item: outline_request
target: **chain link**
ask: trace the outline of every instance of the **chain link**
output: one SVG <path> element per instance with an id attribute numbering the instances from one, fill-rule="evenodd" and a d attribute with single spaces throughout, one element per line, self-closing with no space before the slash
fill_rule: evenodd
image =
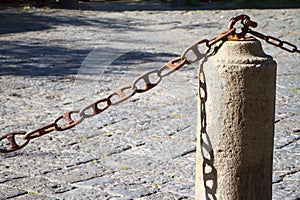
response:
<path id="1" fill-rule="evenodd" d="M 0 153 L 7 153 L 18 150 L 24 147 L 28 144 L 30 140 L 28 139 L 22 141 L 24 142 L 20 144 L 17 144 L 16 139 L 17 136 L 19 135 L 23 136 L 27 133 L 24 131 L 15 131 L 17 132 L 12 132 L 5 134 L 4 135 L 0 137 L 0 141 L 4 140 L 5 138 L 8 142 L 8 147 L 4 149 L 0 149 Z"/>
<path id="2" fill-rule="evenodd" d="M 254 31 L 250 29 L 249 28 L 249 33 L 261 39 L 262 39 L 268 43 L 280 48 L 291 53 L 300 53 L 300 50 L 297 49 L 297 46 L 289 42 L 281 40 L 277 38 L 270 36 L 265 35 L 261 33 Z"/>
<path id="3" fill-rule="evenodd" d="M 81 123 L 84 119 L 92 117 L 101 113 L 111 106 L 120 104 L 121 103 L 138 93 L 143 93 L 149 91 L 160 83 L 163 78 L 170 75 L 187 64 L 192 64 L 199 61 L 209 53 L 213 45 L 221 41 L 225 41 L 229 39 L 237 39 L 241 40 L 245 38 L 246 34 L 249 33 L 259 38 L 264 40 L 268 43 L 278 47 L 291 53 L 300 53 L 300 52 L 295 45 L 271 36 L 267 36 L 261 33 L 252 30 L 248 27 L 257 27 L 257 23 L 250 20 L 250 17 L 246 15 L 239 15 L 232 18 L 229 23 L 228 30 L 209 40 L 207 39 L 200 40 L 190 46 L 178 57 L 171 60 L 156 70 L 149 71 L 136 78 L 132 83 L 118 89 L 110 94 L 106 97 L 98 100 L 86 106 L 79 110 L 72 110 L 64 113 L 55 119 L 53 123 L 48 124 L 29 132 L 22 131 L 12 132 L 6 134 L 0 137 L 0 141 L 4 147 L 4 149 L 0 149 L 0 153 L 9 153 L 20 149 L 26 146 L 30 140 L 44 135 L 54 131 L 64 131 L 72 128 Z M 239 20 L 243 26 L 241 33 L 236 33 L 234 26 Z M 202 52 L 198 49 L 201 44 L 205 45 L 206 50 Z M 20 136 L 23 141 L 20 143 L 15 140 Z M 4 140 L 8 141 L 4 144 Z"/>

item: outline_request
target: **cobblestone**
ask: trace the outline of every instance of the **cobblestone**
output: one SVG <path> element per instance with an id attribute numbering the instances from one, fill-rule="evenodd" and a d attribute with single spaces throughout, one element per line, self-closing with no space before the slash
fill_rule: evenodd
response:
<path id="1" fill-rule="evenodd" d="M 24 10 L 2 7 L 0 11 L 1 22 L 0 39 L 0 91 L 1 115 L 0 124 L 1 134 L 14 130 L 30 130 L 50 122 L 65 111 L 77 107 L 81 107 L 109 93 L 119 86 L 126 84 L 145 71 L 158 68 L 166 61 L 177 56 L 188 46 L 197 40 L 212 37 L 226 29 L 228 21 L 231 17 L 241 13 L 247 14 L 259 23 L 258 31 L 295 43 L 299 47 L 299 9 L 255 10 L 172 10 L 164 5 L 151 7 L 146 10 L 133 9 L 105 10 L 108 5 L 94 4 L 83 4 L 87 10 L 70 10 L 40 9 Z M 193 199 L 194 191 L 197 102 L 197 64 L 185 68 L 164 79 L 159 86 L 145 94 L 138 95 L 116 107 L 112 108 L 93 118 L 88 119 L 74 129 L 64 132 L 55 132 L 31 141 L 26 148 L 14 153 L 0 155 L 0 199 L 138 199 L 142 200 L 167 199 Z M 273 56 L 278 63 L 276 115 L 276 126 L 274 151 L 273 199 L 299 199 L 300 169 L 299 138 L 300 80 L 299 55 L 291 54 L 262 42 L 265 52 Z"/>

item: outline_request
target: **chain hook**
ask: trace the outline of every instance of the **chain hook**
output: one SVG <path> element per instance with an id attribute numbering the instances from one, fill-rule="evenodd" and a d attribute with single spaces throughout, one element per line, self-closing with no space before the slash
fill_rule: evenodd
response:
<path id="1" fill-rule="evenodd" d="M 231 39 L 245 39 L 245 37 L 249 30 L 249 26 L 250 27 L 256 28 L 257 27 L 257 23 L 253 21 L 250 20 L 250 17 L 244 14 L 240 14 L 242 15 L 238 15 L 232 18 L 231 19 L 228 26 L 228 30 L 232 30 L 233 29 L 235 24 L 239 21 L 241 21 L 241 24 L 244 26 L 241 28 L 242 32 L 240 33 L 235 33 L 237 32 L 232 33 L 229 37 Z"/>

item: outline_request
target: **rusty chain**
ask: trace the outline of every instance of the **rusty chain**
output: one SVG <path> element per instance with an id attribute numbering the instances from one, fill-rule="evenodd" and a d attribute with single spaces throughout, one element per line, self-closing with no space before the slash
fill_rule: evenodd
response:
<path id="1" fill-rule="evenodd" d="M 26 146 L 30 141 L 30 140 L 44 135 L 54 131 L 64 131 L 72 128 L 81 123 L 84 119 L 92 117 L 101 113 L 111 106 L 121 103 L 138 93 L 146 92 L 158 85 L 164 77 L 173 73 L 187 64 L 191 64 L 199 61 L 209 53 L 213 45 L 221 41 L 225 41 L 229 39 L 234 40 L 244 40 L 247 33 L 248 33 L 266 41 L 266 42 L 278 47 L 291 53 L 300 53 L 296 46 L 290 43 L 271 36 L 267 36 L 261 33 L 251 30 L 250 27 L 255 28 L 257 27 L 257 22 L 251 21 L 249 16 L 243 14 L 234 17 L 230 20 L 228 30 L 209 40 L 207 39 L 200 40 L 190 46 L 178 57 L 171 60 L 156 70 L 148 71 L 137 78 L 130 84 L 120 88 L 110 94 L 106 97 L 98 100 L 89 105 L 86 106 L 79 110 L 74 110 L 68 111 L 57 117 L 52 123 L 48 124 L 29 132 L 19 131 L 7 133 L 0 137 L 0 142 L 7 139 L 6 143 L 2 142 L 3 149 L 0 147 L 0 153 L 9 153 L 20 149 Z M 243 26 L 240 33 L 236 33 L 236 28 L 233 27 L 239 20 Z M 199 49 L 199 45 L 203 44 L 207 49 L 202 53 Z M 21 137 L 24 143 L 18 144 L 15 137 Z M 189 59 L 189 55 L 195 56 Z M 140 87 L 141 83 L 144 87 Z"/>

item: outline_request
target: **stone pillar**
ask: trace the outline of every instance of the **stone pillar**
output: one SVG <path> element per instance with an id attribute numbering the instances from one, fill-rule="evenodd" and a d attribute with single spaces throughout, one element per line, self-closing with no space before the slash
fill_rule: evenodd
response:
<path id="1" fill-rule="evenodd" d="M 271 56 L 267 55 L 263 52 L 260 41 L 253 39 L 247 39 L 249 40 L 227 41 L 220 45 L 218 50 L 213 54 L 207 57 L 200 63 L 199 108 L 197 139 L 196 176 L 196 200 L 216 199 L 219 200 L 272 200 L 272 169 L 274 133 L 275 99 L 276 65 Z"/>

